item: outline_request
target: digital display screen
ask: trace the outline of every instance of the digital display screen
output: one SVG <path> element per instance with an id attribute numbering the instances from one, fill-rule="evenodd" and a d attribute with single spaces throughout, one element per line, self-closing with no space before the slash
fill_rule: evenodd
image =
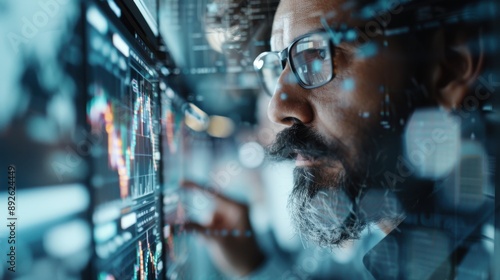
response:
<path id="1" fill-rule="evenodd" d="M 158 9 L 157 0 L 134 0 L 134 2 L 137 7 L 146 21 L 151 30 L 155 36 L 158 36 L 158 30 L 157 11 Z"/>
<path id="2" fill-rule="evenodd" d="M 248 1 L 248 6 L 241 8 L 235 1 L 193 0 L 160 0 L 158 9 L 159 23 L 159 33 L 163 37 L 177 64 L 183 67 L 185 74 L 196 75 L 204 75 L 218 73 L 232 73 L 253 72 L 252 64 L 256 54 L 250 53 L 248 45 L 250 41 L 253 47 L 266 47 L 269 41 L 258 38 L 252 40 L 251 35 L 257 32 L 257 23 L 262 23 L 273 16 L 277 0 L 262 0 Z M 246 16 L 240 19 L 230 16 L 241 9 Z M 238 22 L 238 29 L 234 28 Z"/>
<path id="3" fill-rule="evenodd" d="M 188 259 L 188 237 L 184 234 L 179 234 L 183 229 L 184 224 L 187 218 L 185 208 L 182 202 L 182 190 L 180 186 L 183 173 L 183 151 L 184 115 L 181 109 L 174 105 L 175 92 L 170 88 L 167 87 L 161 94 L 162 114 L 161 112 L 163 171 L 163 179 L 164 183 L 163 196 L 163 206 L 164 224 L 163 233 L 166 249 L 167 271 L 167 277 L 170 279 L 183 279 L 186 274 L 186 262 Z"/>
<path id="4" fill-rule="evenodd" d="M 110 25 L 105 29 L 98 25 L 106 20 L 99 10 L 92 7 L 86 12 L 89 23 L 88 58 L 89 62 L 88 73 L 89 78 L 88 91 L 87 120 L 92 133 L 99 139 L 92 149 L 92 174 L 91 181 L 94 205 L 92 214 L 93 230 L 97 257 L 95 265 L 97 276 L 101 279 L 163 279 L 163 250 L 160 232 L 161 221 L 160 217 L 161 197 L 159 177 L 160 169 L 159 132 L 158 75 L 117 29 Z"/>

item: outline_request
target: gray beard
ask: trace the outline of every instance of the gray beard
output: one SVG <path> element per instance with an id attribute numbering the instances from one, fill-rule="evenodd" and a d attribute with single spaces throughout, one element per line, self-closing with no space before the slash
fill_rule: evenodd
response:
<path id="1" fill-rule="evenodd" d="M 404 213 L 401 206 L 393 191 L 374 187 L 373 183 L 367 184 L 366 179 L 357 182 L 347 178 L 345 170 L 333 178 L 328 178 L 320 168 L 295 168 L 294 173 L 294 187 L 289 197 L 288 208 L 291 213 L 292 221 L 299 236 L 303 239 L 331 249 L 340 246 L 346 241 L 360 238 L 361 233 L 369 224 L 384 220 L 399 221 Z"/>

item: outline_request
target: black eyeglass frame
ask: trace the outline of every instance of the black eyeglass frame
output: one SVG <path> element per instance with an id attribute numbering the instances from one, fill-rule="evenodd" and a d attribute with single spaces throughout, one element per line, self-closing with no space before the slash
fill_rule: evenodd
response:
<path id="1" fill-rule="evenodd" d="M 259 78 L 264 88 L 268 95 L 273 96 L 266 85 L 261 70 L 256 67 L 255 61 L 270 53 L 274 53 L 278 55 L 282 64 L 282 71 L 286 66 L 286 61 L 288 61 L 291 69 L 299 85 L 306 89 L 311 89 L 323 86 L 331 81 L 335 78 L 335 69 L 334 60 L 335 56 L 334 37 L 333 33 L 344 32 L 354 28 L 341 28 L 337 31 L 338 24 L 334 27 L 327 24 L 325 18 L 322 18 L 322 24 L 325 30 L 308 33 L 301 36 L 296 39 L 285 49 L 281 51 L 269 52 L 262 52 L 254 61 L 254 68 L 259 74 Z M 293 64 L 289 57 L 290 50 L 299 40 L 315 34 L 326 34 L 330 36 L 329 40 L 329 45 L 332 61 L 331 65 L 332 77 L 319 85 L 309 86 L 303 83 L 297 73 Z M 424 4 L 417 5 L 408 4 L 404 6 L 404 12 L 400 14 L 397 18 L 393 18 L 391 22 L 388 26 L 381 26 L 381 35 L 385 37 L 389 37 L 431 29 L 438 27 L 452 25 L 462 22 L 466 22 L 470 17 L 467 10 L 448 10 L 444 7 L 445 12 L 436 9 L 436 14 L 431 14 L 424 19 L 419 19 L 419 12 Z"/>
<path id="2" fill-rule="evenodd" d="M 254 68 L 259 75 L 262 85 L 269 96 L 273 96 L 275 94 L 269 91 L 268 86 L 266 86 L 262 71 L 260 70 L 263 68 L 258 69 L 255 62 L 261 60 L 265 56 L 272 53 L 278 55 L 282 68 L 282 72 L 285 68 L 288 61 L 290 68 L 295 77 L 297 82 L 302 88 L 307 89 L 312 89 L 320 87 L 332 81 L 335 77 L 334 61 L 335 55 L 335 50 L 334 45 L 331 39 L 328 31 L 317 31 L 304 34 L 295 39 L 289 46 L 281 51 L 270 51 L 264 52 L 258 55 L 254 61 Z M 328 43 L 328 47 L 330 52 L 330 56 L 331 62 L 330 64 L 331 76 L 323 82 L 319 84 L 315 85 L 308 85 L 303 82 L 299 76 L 293 61 L 290 57 L 290 50 L 301 40 L 305 38 L 313 36 L 318 34 L 322 35 Z"/>

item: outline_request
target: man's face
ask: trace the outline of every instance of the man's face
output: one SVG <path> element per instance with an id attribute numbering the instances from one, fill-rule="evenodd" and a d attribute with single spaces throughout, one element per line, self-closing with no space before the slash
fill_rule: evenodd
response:
<path id="1" fill-rule="evenodd" d="M 324 86 L 312 89 L 303 89 L 296 81 L 288 63 L 282 72 L 268 109 L 268 116 L 273 122 L 283 125 L 284 129 L 269 150 L 271 157 L 295 160 L 296 166 L 294 175 L 295 185 L 290 198 L 290 209 L 301 234 L 308 238 L 325 245 L 337 244 L 347 239 L 358 237 L 361 230 L 368 222 L 397 216 L 399 207 L 391 202 L 392 196 L 378 194 L 386 193 L 378 177 L 399 151 L 399 140 L 401 128 L 409 112 L 403 92 L 411 80 L 410 65 L 411 61 L 407 59 L 399 42 L 379 36 L 361 44 L 353 42 L 344 42 L 335 47 L 336 54 L 334 58 L 335 78 Z M 335 16 L 328 16 L 328 25 L 344 23 L 351 27 L 362 27 L 368 22 L 350 18 L 351 10 L 346 8 L 346 1 L 298 0 L 285 0 L 280 3 L 273 25 L 271 45 L 273 51 L 280 51 L 286 48 L 298 37 L 322 28 L 321 18 L 334 12 Z M 371 53 L 362 52 L 368 45 Z"/>

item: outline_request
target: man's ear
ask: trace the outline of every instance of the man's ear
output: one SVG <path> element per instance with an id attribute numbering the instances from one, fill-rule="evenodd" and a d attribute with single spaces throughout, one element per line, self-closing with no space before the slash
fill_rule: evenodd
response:
<path id="1" fill-rule="evenodd" d="M 438 59 L 433 78 L 436 91 L 436 97 L 438 104 L 447 109 L 452 109 L 460 107 L 483 68 L 484 58 L 484 49 L 480 32 L 476 30 L 476 34 L 472 35 L 473 33 L 456 29 L 450 32 L 439 31 L 441 38 L 434 40 L 434 44 L 438 51 Z"/>

